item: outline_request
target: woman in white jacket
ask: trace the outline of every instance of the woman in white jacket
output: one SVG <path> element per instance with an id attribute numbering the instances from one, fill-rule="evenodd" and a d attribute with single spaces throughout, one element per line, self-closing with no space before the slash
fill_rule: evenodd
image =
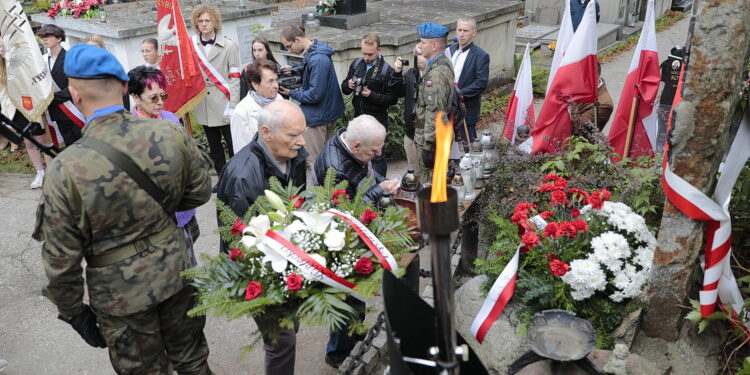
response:
<path id="1" fill-rule="evenodd" d="M 242 99 L 235 108 L 231 118 L 230 125 L 233 149 L 236 153 L 245 146 L 251 142 L 258 130 L 257 115 L 259 109 L 276 100 L 284 100 L 278 92 L 279 87 L 277 78 L 276 65 L 274 62 L 264 59 L 259 59 L 252 63 L 246 74 L 250 85 L 250 90 L 247 96 Z"/>

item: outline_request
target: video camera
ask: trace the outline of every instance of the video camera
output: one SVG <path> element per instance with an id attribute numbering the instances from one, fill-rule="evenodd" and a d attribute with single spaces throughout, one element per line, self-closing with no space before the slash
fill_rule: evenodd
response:
<path id="1" fill-rule="evenodd" d="M 282 86 L 290 90 L 301 88 L 303 84 L 302 74 L 304 69 L 304 65 L 300 66 L 282 70 L 280 68 L 277 72 L 279 75 L 278 82 L 279 86 Z"/>

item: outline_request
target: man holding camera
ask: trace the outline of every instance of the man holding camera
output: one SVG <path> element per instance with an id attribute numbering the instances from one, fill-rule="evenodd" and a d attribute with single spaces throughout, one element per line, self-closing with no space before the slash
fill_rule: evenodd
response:
<path id="1" fill-rule="evenodd" d="M 414 67 L 404 72 L 404 68 L 409 65 L 409 61 L 399 57 L 394 64 L 394 72 L 391 77 L 391 86 L 396 97 L 404 97 L 404 113 L 405 133 L 403 142 L 406 155 L 408 168 L 416 171 L 418 167 L 416 146 L 414 142 L 415 130 L 415 109 L 417 94 L 417 85 L 421 78 L 421 72 L 427 67 L 427 61 L 421 53 L 421 49 L 418 43 L 414 49 L 413 53 L 415 65 Z"/>
<path id="2" fill-rule="evenodd" d="M 373 116 L 387 129 L 388 125 L 388 108 L 396 103 L 397 99 L 389 85 L 390 79 L 394 71 L 380 54 L 380 36 L 376 33 L 368 33 L 361 40 L 362 57 L 354 60 L 350 66 L 346 77 L 342 82 L 341 87 L 343 94 L 348 95 L 353 94 L 352 103 L 356 117 L 365 114 Z M 384 177 L 387 172 L 387 162 L 385 153 L 381 153 L 372 160 L 373 169 Z"/>
<path id="3" fill-rule="evenodd" d="M 448 27 L 428 22 L 417 26 L 420 36 L 419 44 L 423 56 L 427 59 L 427 66 L 424 70 L 421 81 L 417 85 L 418 91 L 415 114 L 415 142 L 417 149 L 418 167 L 416 171 L 420 181 L 431 181 L 435 154 L 435 127 L 436 117 L 439 112 L 444 112 L 444 121 L 448 121 L 447 116 L 453 108 L 454 90 L 454 75 L 451 62 L 444 53 L 447 46 Z"/>
<path id="4" fill-rule="evenodd" d="M 447 54 L 452 63 L 455 75 L 454 82 L 458 85 L 458 89 L 466 108 L 465 121 L 470 140 L 468 142 L 476 141 L 476 125 L 480 118 L 481 95 L 486 89 L 488 85 L 490 59 L 488 54 L 482 49 L 473 43 L 473 39 L 477 34 L 476 21 L 472 18 L 461 18 L 457 20 L 456 32 L 457 44 L 451 45 L 448 49 Z M 467 138 L 464 131 L 459 132 L 462 139 Z"/>
<path id="5" fill-rule="evenodd" d="M 279 92 L 283 95 L 287 95 L 300 103 L 300 107 L 304 114 L 307 125 L 304 135 L 306 144 L 304 148 L 308 151 L 307 164 L 308 168 L 311 172 L 316 159 L 326 140 L 332 136 L 336 120 L 344 114 L 344 106 L 333 63 L 331 57 L 334 52 L 333 48 L 323 42 L 306 38 L 304 30 L 298 26 L 288 25 L 281 32 L 280 39 L 285 49 L 295 54 L 300 54 L 304 56 L 302 76 L 302 88 L 291 90 L 283 86 L 279 86 Z M 288 69 L 292 66 L 284 66 L 282 72 Z"/>

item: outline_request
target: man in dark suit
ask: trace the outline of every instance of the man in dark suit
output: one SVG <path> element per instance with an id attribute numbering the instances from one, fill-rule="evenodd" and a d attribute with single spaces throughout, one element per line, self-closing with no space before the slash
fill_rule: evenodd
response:
<path id="1" fill-rule="evenodd" d="M 72 103 L 70 94 L 68 88 L 68 78 L 64 71 L 64 65 L 66 50 L 59 44 L 66 39 L 64 30 L 56 25 L 48 24 L 43 26 L 38 30 L 37 34 L 42 40 L 44 46 L 49 52 L 43 55 L 44 60 L 48 65 L 54 84 L 54 97 L 47 110 L 49 120 L 54 121 L 67 147 L 82 137 L 83 116 L 80 112 Z"/>
<path id="2" fill-rule="evenodd" d="M 466 108 L 465 119 L 471 141 L 476 140 L 476 125 L 479 119 L 481 100 L 481 94 L 487 89 L 489 74 L 489 55 L 482 49 L 473 43 L 473 39 L 477 34 L 476 21 L 472 18 L 462 18 L 457 21 L 456 36 L 458 43 L 449 46 L 447 54 L 453 64 L 454 72 L 454 81 L 458 86 L 458 91 L 463 98 Z M 462 139 L 466 138 L 464 132 L 459 132 Z"/>

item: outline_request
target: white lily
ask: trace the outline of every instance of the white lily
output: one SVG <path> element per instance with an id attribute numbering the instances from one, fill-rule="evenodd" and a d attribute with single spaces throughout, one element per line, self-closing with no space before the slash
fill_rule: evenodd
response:
<path id="1" fill-rule="evenodd" d="M 265 215 L 260 215 L 251 219 L 247 226 L 243 231 L 243 235 L 241 242 L 248 250 L 254 246 L 264 237 L 267 230 L 271 228 L 271 223 L 269 217 Z"/>
<path id="2" fill-rule="evenodd" d="M 257 243 L 257 249 L 262 252 L 264 256 L 262 260 L 263 263 L 267 262 L 271 262 L 272 269 L 278 273 L 282 273 L 286 269 L 288 262 L 286 258 L 274 250 L 264 242 Z"/>
<path id="3" fill-rule="evenodd" d="M 293 214 L 299 218 L 314 232 L 318 234 L 324 234 L 326 230 L 329 226 L 329 224 L 336 224 L 336 225 L 331 225 L 331 228 L 335 228 L 337 224 L 331 220 L 333 220 L 334 215 L 330 213 L 325 212 L 321 213 L 314 213 L 303 211 L 294 211 Z"/>
<path id="4" fill-rule="evenodd" d="M 287 210 L 285 204 L 284 204 L 282 199 L 275 193 L 270 190 L 265 189 L 267 190 L 264 191 L 265 196 L 271 205 L 279 211 L 283 212 L 282 216 L 286 216 Z"/>

